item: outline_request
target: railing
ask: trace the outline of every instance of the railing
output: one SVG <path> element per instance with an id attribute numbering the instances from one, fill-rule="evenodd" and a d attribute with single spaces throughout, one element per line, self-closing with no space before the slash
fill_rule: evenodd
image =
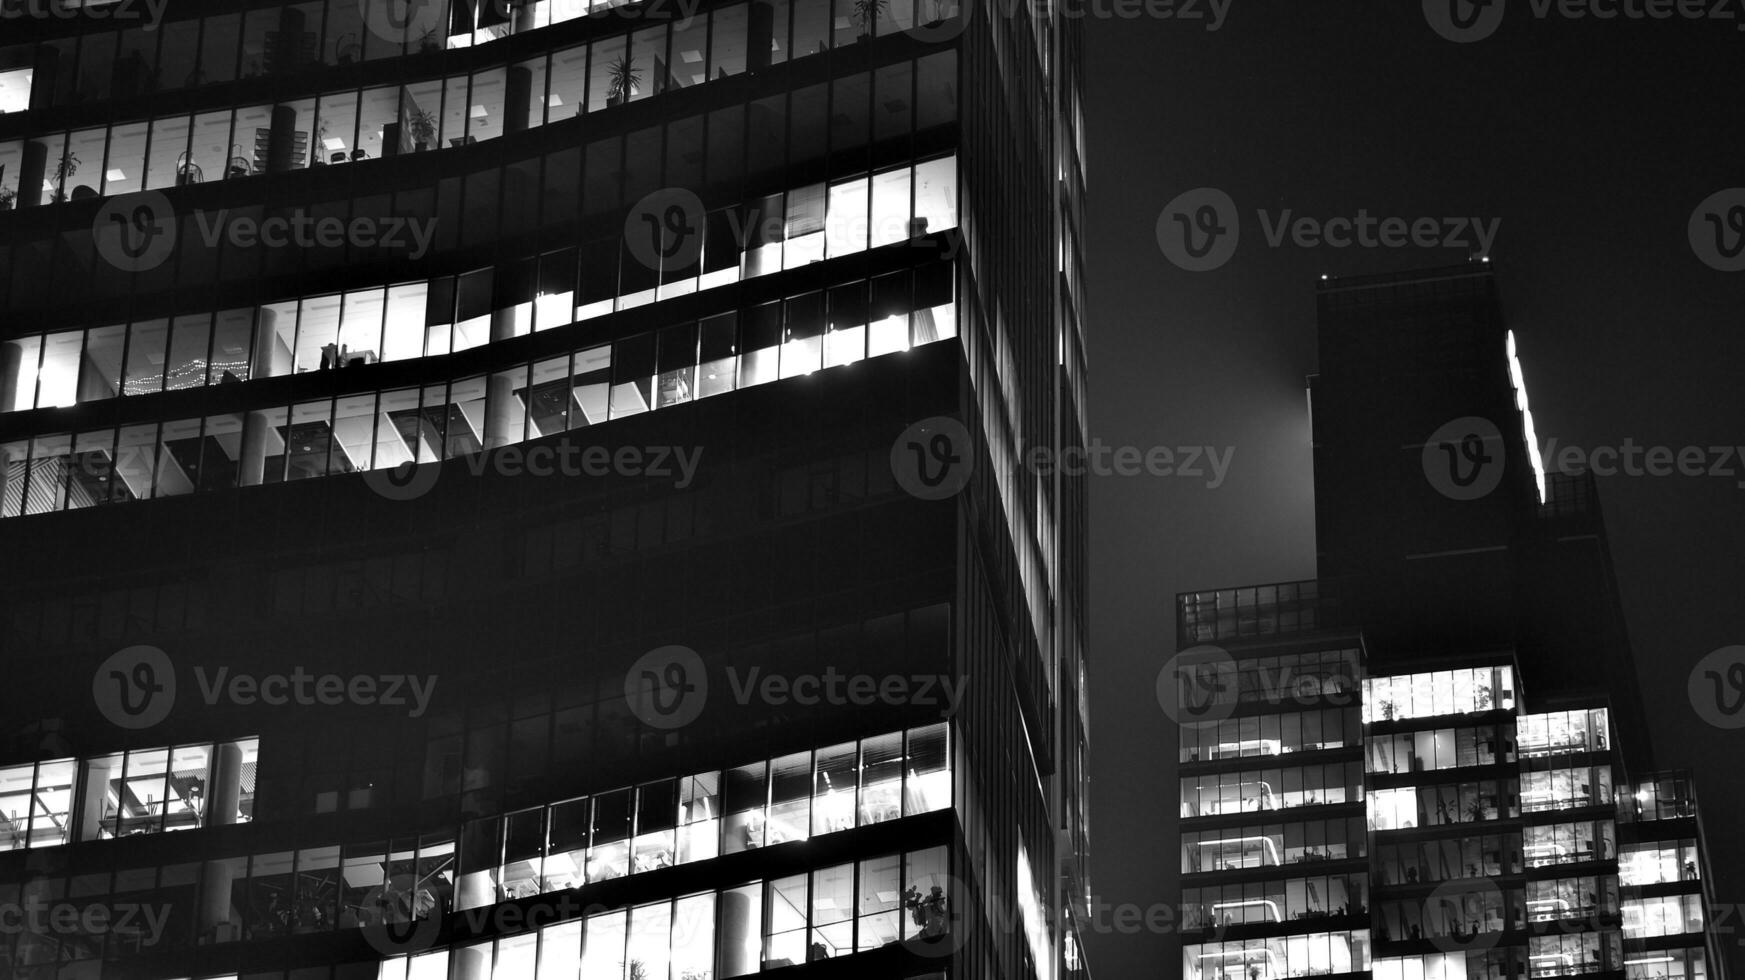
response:
<path id="1" fill-rule="evenodd" d="M 1300 581 L 1181 593 L 1176 596 L 1177 644 L 1181 648 L 1233 639 L 1306 632 L 1341 624 L 1345 621 L 1340 598 L 1330 584 L 1319 580 Z"/>

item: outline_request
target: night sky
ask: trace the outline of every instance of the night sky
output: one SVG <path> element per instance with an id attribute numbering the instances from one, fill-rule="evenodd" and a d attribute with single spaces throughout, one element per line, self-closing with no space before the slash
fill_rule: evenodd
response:
<path id="1" fill-rule="evenodd" d="M 1692 210 L 1716 192 L 1745 185 L 1745 3 L 1722 8 L 1733 20 L 1675 21 L 1538 19 L 1526 0 L 1510 0 L 1501 29 L 1481 42 L 1457 45 L 1433 33 L 1418 0 L 1233 1 L 1221 29 L 1209 33 L 1206 20 L 1097 18 L 1087 21 L 1088 315 L 1091 435 L 1112 446 L 1234 448 L 1229 477 L 1092 477 L 1091 603 L 1092 889 L 1103 903 L 1148 905 L 1178 901 L 1174 730 L 1153 696 L 1156 673 L 1172 651 L 1175 592 L 1314 577 L 1313 492 L 1304 378 L 1315 366 L 1315 282 L 1320 278 L 1462 262 L 1467 249 L 1269 248 L 1255 211 L 1315 216 L 1471 217 L 1502 221 L 1492 254 L 1508 318 L 1517 335 L 1540 439 L 1584 446 L 1745 444 L 1745 273 L 1716 272 L 1697 259 L 1686 234 Z M 1745 462 L 1729 477 L 1612 477 L 1599 483 L 1660 767 L 1695 769 L 1721 903 L 1745 902 L 1745 840 L 1735 831 L 1745 804 L 1745 729 L 1722 732 L 1699 719 L 1685 692 L 1692 664 L 1716 648 L 1745 641 Z M 1206 186 L 1226 191 L 1243 214 L 1243 244 L 1228 265 L 1190 274 L 1167 262 L 1155 239 L 1157 215 L 1176 194 Z M 1087 938 L 1092 972 L 1107 979 L 1178 975 L 1167 935 L 1105 931 Z"/>

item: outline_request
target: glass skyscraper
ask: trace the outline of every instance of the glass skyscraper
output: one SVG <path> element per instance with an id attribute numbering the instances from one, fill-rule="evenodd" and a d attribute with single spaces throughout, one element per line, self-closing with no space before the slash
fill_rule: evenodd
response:
<path id="1" fill-rule="evenodd" d="M 1380 980 L 1505 980 L 1575 976 L 1689 980 L 1725 976 L 1727 963 L 1705 925 L 1712 899 L 1694 793 L 1687 775 L 1653 770 L 1635 669 L 1591 478 L 1543 469 L 1516 336 L 1507 328 L 1491 267 L 1479 264 L 1323 282 L 1320 291 L 1320 370 L 1311 380 L 1319 579 L 1177 595 L 1176 655 L 1165 668 L 1181 729 L 1182 975 L 1200 980 L 1259 980 L 1359 973 Z"/>
<path id="2" fill-rule="evenodd" d="M 707 980 L 752 975 L 1070 980 L 1087 974 L 1078 937 L 1086 908 L 1084 479 L 1022 466 L 1023 450 L 1085 444 L 1079 25 L 1051 9 L 899 0 L 589 3 L 584 0 L 311 0 L 300 2 L 5 2 L 0 51 L 0 590 L 0 912 L 0 975 L 23 978 Z"/>

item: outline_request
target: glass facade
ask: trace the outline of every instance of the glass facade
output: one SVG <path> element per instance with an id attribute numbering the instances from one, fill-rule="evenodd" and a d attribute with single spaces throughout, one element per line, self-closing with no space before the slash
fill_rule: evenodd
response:
<path id="1" fill-rule="evenodd" d="M 13 850 L 250 822 L 253 817 L 260 740 L 252 738 L 227 743 L 186 745 L 125 751 L 88 759 L 61 759 L 0 768 L 0 850 Z"/>
<path id="2" fill-rule="evenodd" d="M 1369 970 L 1369 917 L 1368 836 L 1362 817 L 1365 795 L 1357 699 L 1362 679 L 1362 650 L 1348 639 L 1305 634 L 1288 650 L 1231 648 L 1236 684 L 1225 684 L 1221 702 L 1233 717 L 1182 727 L 1182 785 L 1183 977 L 1236 980 L 1357 972 Z"/>
<path id="3" fill-rule="evenodd" d="M 1181 726 L 1183 975 L 1241 980 L 1361 971 L 1389 980 L 1494 980 L 1621 973 L 1631 980 L 1705 977 L 1718 957 L 1703 927 L 1709 910 L 1694 797 L 1685 774 L 1659 775 L 1625 790 L 1608 706 L 1575 703 L 1528 711 L 1514 664 L 1493 656 L 1409 673 L 1366 675 L 1360 644 L 1307 614 L 1328 596 L 1315 582 L 1183 594 L 1177 605 L 1191 626 L 1177 638 L 1187 649 L 1215 636 L 1232 660 L 1218 709 L 1230 717 Z M 1328 697 L 1343 697 L 1341 708 L 1315 710 Z M 1306 669 L 1314 680 L 1284 683 Z"/>
<path id="4" fill-rule="evenodd" d="M 156 932 L 0 935 L 0 963 L 24 978 L 711 980 L 794 966 L 914 980 L 1086 977 L 1078 931 L 1088 910 L 1083 478 L 1029 473 L 1013 447 L 1085 445 L 1080 25 L 1052 8 L 987 11 L 917 0 L 710 0 L 698 6 L 568 0 L 246 1 L 153 10 L 162 22 L 81 16 L 8 18 L 0 62 L 0 505 L 11 540 L 85 533 L 114 542 L 102 566 L 46 540 L 23 548 L 41 560 L 1 571 L 0 641 L 18 648 L 28 682 L 0 692 L 0 716 L 38 722 L 44 739 L 0 747 L 0 899 L 165 909 Z M 53 681 L 113 653 L 117 642 L 161 647 L 182 677 L 218 663 L 258 678 L 308 664 L 342 675 L 428 672 L 437 707 L 408 719 L 355 704 L 275 710 L 182 693 L 161 733 L 117 733 L 89 693 Z M 937 678 L 953 688 L 949 734 L 938 705 L 883 701 L 853 711 L 732 696 L 744 668 Z M 891 472 L 891 440 L 917 419 L 956 413 L 975 436 L 974 494 L 994 508 L 921 502 Z M 498 480 L 489 463 L 538 447 L 607 452 L 638 446 L 707 451 L 710 462 L 682 487 L 613 473 L 596 480 Z M 642 653 L 676 643 L 696 651 L 716 685 L 702 717 L 674 731 L 643 717 L 625 683 Z M 1306 760 L 1272 773 L 1279 800 L 1349 799 L 1358 759 Z M 417 463 L 468 460 L 428 498 L 381 491 Z M 170 208 L 151 229 L 95 217 L 129 201 Z M 1293 746 L 1345 738 L 1317 716 L 1280 732 Z M 419 949 L 378 949 L 375 926 L 437 936 Z M 1326 827 L 1278 835 L 1291 854 L 1327 852 Z M 648 218 L 697 248 L 647 256 Z M 678 194 L 686 227 L 639 208 Z M 574 903 L 574 914 L 510 921 L 510 912 Z M 1021 121 L 1007 112 L 1014 90 L 1040 111 Z M 162 252 L 136 264 L 136 231 Z M 1317 871 L 1289 889 L 1337 887 Z M 235 730 L 259 736 L 234 760 Z"/>

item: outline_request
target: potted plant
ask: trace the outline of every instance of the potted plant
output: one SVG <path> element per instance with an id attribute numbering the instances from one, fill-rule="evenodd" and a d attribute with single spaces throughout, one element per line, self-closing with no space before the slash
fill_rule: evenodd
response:
<path id="1" fill-rule="evenodd" d="M 854 0 L 852 8 L 852 19 L 860 28 L 859 40 L 864 41 L 872 37 L 878 21 L 888 8 L 888 0 Z"/>
<path id="2" fill-rule="evenodd" d="M 1467 804 L 1465 809 L 1466 815 L 1470 821 L 1477 822 L 1485 819 L 1486 813 L 1486 808 L 1482 800 L 1476 798 Z"/>
<path id="3" fill-rule="evenodd" d="M 634 62 L 623 56 L 621 56 L 609 66 L 608 73 L 609 78 L 607 106 L 621 105 L 640 89 L 640 71 L 634 67 Z"/>
<path id="4" fill-rule="evenodd" d="M 1476 707 L 1481 711 L 1490 710 L 1492 702 L 1492 692 L 1489 685 L 1480 683 L 1474 688 L 1474 699 Z"/>
<path id="5" fill-rule="evenodd" d="M 81 161 L 77 154 L 69 148 L 64 150 L 62 156 L 56 166 L 54 175 L 56 187 L 54 194 L 54 200 L 58 203 L 66 200 L 66 182 L 77 173 Z"/>
<path id="6" fill-rule="evenodd" d="M 415 152 L 424 152 L 436 138 L 437 126 L 434 114 L 422 108 L 415 108 L 408 115 L 408 123 L 414 142 Z"/>
<path id="7" fill-rule="evenodd" d="M 420 37 L 418 49 L 420 53 L 427 53 L 439 51 L 443 48 L 436 38 L 436 27 L 428 28 Z"/>
<path id="8" fill-rule="evenodd" d="M 6 188 L 0 188 L 0 211 L 13 209 L 15 204 L 16 194 L 14 190 Z"/>

